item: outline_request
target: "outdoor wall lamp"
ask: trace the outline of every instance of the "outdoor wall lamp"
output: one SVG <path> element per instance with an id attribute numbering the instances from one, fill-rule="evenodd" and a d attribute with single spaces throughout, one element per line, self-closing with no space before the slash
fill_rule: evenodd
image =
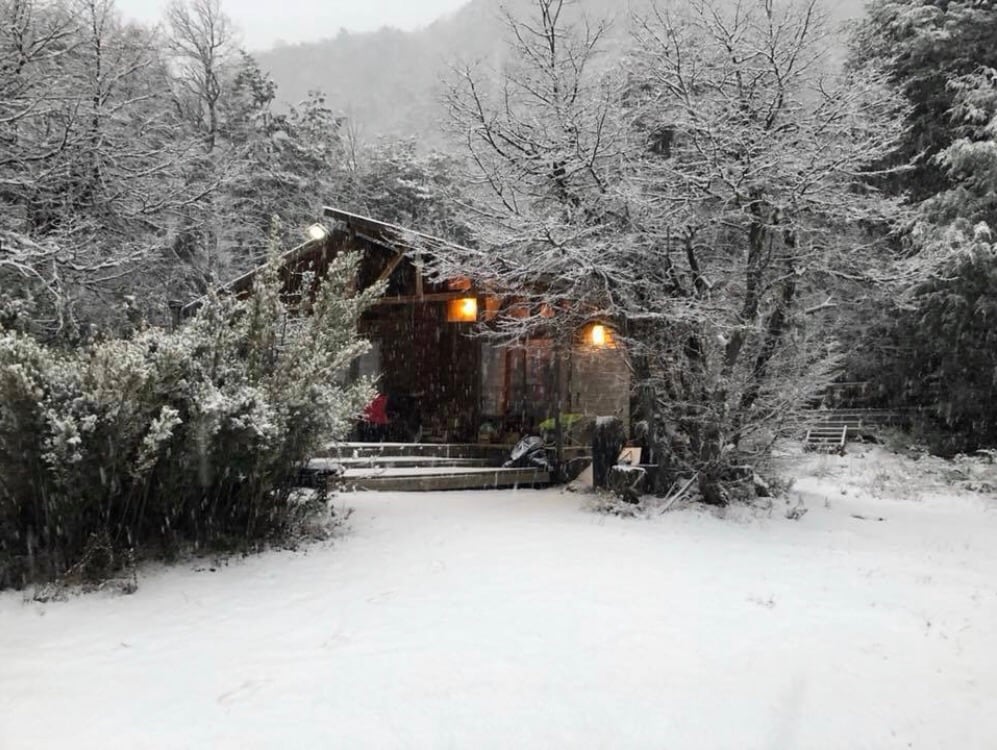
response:
<path id="1" fill-rule="evenodd" d="M 329 231 L 322 223 L 315 223 L 308 227 L 306 231 L 306 235 L 309 240 L 317 242 L 326 240 L 329 236 Z"/>
<path id="2" fill-rule="evenodd" d="M 596 348 L 606 348 L 613 345 L 613 339 L 612 334 L 609 328 L 602 324 L 595 323 L 589 325 L 585 332 L 584 339 L 588 344 Z"/>
<path id="3" fill-rule="evenodd" d="M 478 311 L 478 302 L 476 297 L 467 297 L 449 300 L 447 310 L 447 322 L 476 322 Z"/>

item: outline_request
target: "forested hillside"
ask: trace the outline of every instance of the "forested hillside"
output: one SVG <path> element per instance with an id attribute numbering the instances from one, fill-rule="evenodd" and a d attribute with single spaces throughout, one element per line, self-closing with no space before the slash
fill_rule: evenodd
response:
<path id="1" fill-rule="evenodd" d="M 324 41 L 283 46 L 258 55 L 261 66 L 272 75 L 283 97 L 290 104 L 303 98 L 313 89 L 323 90 L 337 109 L 349 116 L 365 136 L 415 136 L 437 147 L 445 142 L 439 126 L 444 117 L 442 81 L 455 61 L 485 61 L 498 65 L 508 54 L 506 43 L 508 27 L 502 16 L 502 8 L 519 17 L 530 13 L 531 0 L 472 0 L 455 14 L 441 19 L 420 31 L 404 32 L 387 28 L 374 33 L 351 34 L 343 32 Z M 593 20 L 608 18 L 613 20 L 611 49 L 623 56 L 631 14 L 646 14 L 649 3 L 644 0 L 578 0 L 577 4 Z M 860 17 L 865 3 L 861 0 L 843 0 L 825 5 L 832 27 Z"/>
<path id="2" fill-rule="evenodd" d="M 276 239 L 291 246 L 301 241 L 303 228 L 318 218 L 323 201 L 334 199 L 399 221 L 412 220 L 420 199 L 430 194 L 428 172 L 447 173 L 438 158 L 421 162 L 407 143 L 365 149 L 346 134 L 341 104 L 314 91 L 284 107 L 276 105 L 280 90 L 238 42 L 238 29 L 217 0 L 173 4 L 159 29 L 126 22 L 111 0 L 48 1 L 0 0 L 0 257 L 0 324 L 76 343 L 98 328 L 122 329 L 140 320 L 168 321 L 168 304 L 186 302 L 263 260 L 275 215 L 283 223 Z"/>

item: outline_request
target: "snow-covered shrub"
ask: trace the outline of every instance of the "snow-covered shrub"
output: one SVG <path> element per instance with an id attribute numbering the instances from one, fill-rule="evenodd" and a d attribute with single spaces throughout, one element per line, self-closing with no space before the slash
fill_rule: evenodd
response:
<path id="1" fill-rule="evenodd" d="M 299 511 L 289 500 L 299 467 L 324 441 L 343 435 L 372 393 L 368 382 L 347 383 L 346 368 L 367 346 L 356 334 L 358 318 L 377 292 L 349 293 L 348 285 L 355 275 L 356 259 L 345 255 L 335 261 L 302 310 L 282 298 L 276 254 L 246 299 L 211 298 L 186 326 L 172 332 L 149 328 L 128 339 L 105 340 L 71 353 L 53 350 L 20 333 L 0 330 L 0 587 L 60 576 L 93 556 L 93 540 L 100 540 L 102 567 L 112 569 L 105 558 L 125 559 L 133 550 L 169 552 L 187 544 L 204 548 L 245 547 L 285 532 Z"/>

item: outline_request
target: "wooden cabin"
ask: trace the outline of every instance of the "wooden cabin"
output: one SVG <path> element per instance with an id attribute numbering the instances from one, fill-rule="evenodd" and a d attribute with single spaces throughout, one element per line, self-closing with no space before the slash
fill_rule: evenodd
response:
<path id="1" fill-rule="evenodd" d="M 386 291 L 361 320 L 361 334 L 371 342 L 372 350 L 353 365 L 353 376 L 378 376 L 379 389 L 388 395 L 392 423 L 387 438 L 400 441 L 455 442 L 511 442 L 553 416 L 560 396 L 561 413 L 593 416 L 617 416 L 629 423 L 630 375 L 622 350 L 617 347 L 607 326 L 594 323 L 576 337 L 575 345 L 557 361 L 551 339 L 540 337 L 503 344 L 480 335 L 481 325 L 496 315 L 509 298 L 475 287 L 469 278 L 433 279 L 426 273 L 421 260 L 456 246 L 438 238 L 331 207 L 323 210 L 328 224 L 319 226 L 314 239 L 284 254 L 282 272 L 287 290 L 295 291 L 305 270 L 323 274 L 331 258 L 350 250 L 361 254 L 357 283 L 361 289 L 386 281 Z M 257 270 L 230 282 L 226 289 L 235 293 L 247 293 Z"/>

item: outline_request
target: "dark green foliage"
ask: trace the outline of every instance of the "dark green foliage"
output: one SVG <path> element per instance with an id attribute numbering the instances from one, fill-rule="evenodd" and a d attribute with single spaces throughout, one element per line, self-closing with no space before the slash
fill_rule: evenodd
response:
<path id="1" fill-rule="evenodd" d="M 934 158 L 958 137 L 950 116 L 956 95 L 950 83 L 958 77 L 974 73 L 982 66 L 997 67 L 997 9 L 991 0 L 948 2 L 941 0 L 876 0 L 868 5 L 866 19 L 860 27 L 853 43 L 852 61 L 864 63 L 872 59 L 885 64 L 893 81 L 912 105 L 907 133 L 889 163 L 893 166 L 912 163 L 912 171 L 890 178 L 892 188 L 899 193 L 907 193 L 916 201 L 924 200 L 951 186 L 952 178 L 944 166 Z"/>
<path id="2" fill-rule="evenodd" d="M 343 134 L 344 118 L 333 111 L 322 92 L 310 91 L 303 101 L 281 112 L 275 105 L 277 88 L 252 57 L 242 52 L 232 87 L 224 137 L 239 146 L 240 168 L 232 173 L 223 192 L 223 200 L 227 203 L 226 218 L 230 225 L 225 240 L 235 248 L 234 266 L 241 272 L 248 265 L 258 264 L 266 254 L 268 229 L 272 215 L 280 216 L 286 228 L 282 240 L 290 245 L 299 243 L 301 229 L 320 218 L 323 201 L 335 201 L 343 191 L 347 180 Z"/>
<path id="3" fill-rule="evenodd" d="M 879 366 L 871 368 L 868 374 L 876 389 L 885 396 L 882 405 L 916 407 L 916 420 L 935 451 L 946 454 L 970 451 L 997 444 L 997 248 L 985 237 L 959 240 L 965 249 L 938 270 L 938 275 L 921 283 L 913 290 L 910 307 L 894 313 L 895 318 L 878 339 L 887 356 L 871 360 Z"/>
<path id="4" fill-rule="evenodd" d="M 300 513 L 292 492 L 297 471 L 323 442 L 341 436 L 369 397 L 368 383 L 345 384 L 344 375 L 352 359 L 365 349 L 356 336 L 356 322 L 374 292 L 350 298 L 345 293 L 356 267 L 354 257 L 336 260 L 304 317 L 296 317 L 280 298 L 276 260 L 271 262 L 248 300 L 212 299 L 188 325 L 173 333 L 151 328 L 128 339 L 112 339 L 84 347 L 71 354 L 47 347 L 22 334 L 0 331 L 0 588 L 58 576 L 84 568 L 109 572 L 133 552 L 171 552 L 191 544 L 200 549 L 243 549 L 287 533 Z"/>
<path id="5" fill-rule="evenodd" d="M 860 30 L 857 58 L 877 58 L 887 65 L 893 82 L 911 102 L 910 127 L 893 163 L 912 162 L 913 171 L 898 179 L 894 189 L 907 191 L 918 203 L 920 221 L 907 235 L 914 281 L 894 300 L 884 300 L 872 313 L 862 349 L 871 353 L 868 357 L 852 357 L 851 378 L 871 380 L 880 405 L 918 407 L 920 426 L 936 451 L 950 453 L 997 444 L 997 390 L 994 323 L 997 281 L 992 234 L 997 222 L 997 72 L 997 9 L 993 2 L 908 2 L 873 2 L 869 18 Z"/>
<path id="6" fill-rule="evenodd" d="M 984 222 L 991 228 L 997 227 L 997 71 L 993 68 L 982 68 L 977 71 L 952 81 L 950 85 L 954 98 L 950 119 L 957 137 L 936 159 L 937 163 L 947 171 L 951 184 L 948 189 L 939 192 L 924 203 L 925 217 L 930 221 L 944 226 L 958 221 L 975 223 Z"/>

